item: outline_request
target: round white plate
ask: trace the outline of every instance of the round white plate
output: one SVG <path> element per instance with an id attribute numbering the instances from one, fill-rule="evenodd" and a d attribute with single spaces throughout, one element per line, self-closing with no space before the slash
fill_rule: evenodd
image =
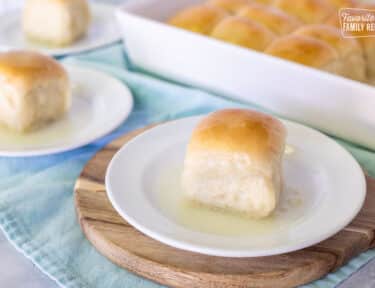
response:
<path id="1" fill-rule="evenodd" d="M 37 50 L 43 53 L 53 56 L 60 56 L 87 51 L 90 50 L 119 41 L 121 37 L 116 26 L 117 25 L 114 16 L 115 6 L 111 5 L 92 3 L 91 5 L 92 21 L 88 33 L 83 38 L 72 44 L 65 47 L 48 47 L 35 43 L 31 42 L 24 37 L 21 24 L 21 11 L 17 11 L 1 14 L 0 21 L 0 50 L 19 49 L 26 49 Z"/>
<path id="2" fill-rule="evenodd" d="M 71 65 L 64 65 L 68 72 L 72 87 L 72 106 L 66 116 L 59 120 L 39 130 L 24 134 L 13 132 L 4 127 L 0 126 L 0 156 L 33 156 L 49 154 L 70 150 L 87 144 L 105 135 L 115 129 L 125 120 L 132 110 L 133 101 L 131 93 L 127 87 L 116 79 L 103 73 L 91 69 L 78 67 Z"/>
<path id="3" fill-rule="evenodd" d="M 284 158 L 284 170 L 285 190 L 282 194 L 281 202 L 274 217 L 261 222 L 230 215 L 217 211 L 195 209 L 182 212 L 184 206 L 179 185 L 179 179 L 186 147 L 193 129 L 201 117 L 191 117 L 160 125 L 140 135 L 128 143 L 113 157 L 106 174 L 106 187 L 110 201 L 119 214 L 132 225 L 145 234 L 168 245 L 178 248 L 210 255 L 232 257 L 249 257 L 273 255 L 297 250 L 317 243 L 331 236 L 346 226 L 359 211 L 364 202 L 366 191 L 365 178 L 359 165 L 348 152 L 328 137 L 314 130 L 298 124 L 287 121 L 283 121 L 288 131 L 287 143 L 291 148 Z"/>

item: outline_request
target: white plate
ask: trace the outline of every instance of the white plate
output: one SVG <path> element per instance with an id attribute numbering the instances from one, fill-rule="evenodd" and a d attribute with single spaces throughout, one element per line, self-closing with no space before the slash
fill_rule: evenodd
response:
<path id="1" fill-rule="evenodd" d="M 273 255 L 297 250 L 317 243 L 331 236 L 346 226 L 359 211 L 364 202 L 366 191 L 365 178 L 359 165 L 349 153 L 328 137 L 310 128 L 284 120 L 288 132 L 287 143 L 293 147 L 294 153 L 285 155 L 284 166 L 286 189 L 283 194 L 281 202 L 275 216 L 261 223 L 216 211 L 203 210 L 199 208 L 181 213 L 183 205 L 176 200 L 181 194 L 179 179 L 186 146 L 192 131 L 200 117 L 193 117 L 166 123 L 149 130 L 128 143 L 113 157 L 106 174 L 106 187 L 110 201 L 119 214 L 132 225 L 145 234 L 163 243 L 178 248 L 210 255 L 232 257 L 249 257 Z M 290 207 L 285 209 L 287 202 Z"/>
<path id="2" fill-rule="evenodd" d="M 65 65 L 72 85 L 72 106 L 68 114 L 63 118 L 39 130 L 25 134 L 19 134 L 11 131 L 4 127 L 0 127 L 0 156 L 33 156 L 49 154 L 70 150 L 87 144 L 105 135 L 117 127 L 125 120 L 132 110 L 133 101 L 131 93 L 127 87 L 116 79 L 105 74 L 91 69 L 83 68 L 71 65 Z"/>
<path id="3" fill-rule="evenodd" d="M 21 11 L 15 11 L 8 13 L 0 14 L 0 50 L 19 49 L 30 49 L 39 51 L 52 56 L 61 56 L 69 54 L 78 53 L 104 46 L 120 40 L 120 35 L 116 26 L 116 22 L 114 19 L 114 14 L 115 6 L 95 3 L 91 4 L 92 21 L 88 32 L 86 36 L 71 45 L 64 47 L 47 47 L 40 44 L 30 42 L 24 37 L 21 24 Z"/>

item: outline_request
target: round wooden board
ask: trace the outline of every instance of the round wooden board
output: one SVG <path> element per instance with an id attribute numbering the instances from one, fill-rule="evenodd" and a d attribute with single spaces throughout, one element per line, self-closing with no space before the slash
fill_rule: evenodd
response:
<path id="1" fill-rule="evenodd" d="M 375 215 L 375 180 L 367 177 L 368 191 L 365 205 L 355 220 L 347 227 L 331 238 L 315 246 L 291 253 L 276 256 L 253 258 L 229 258 L 208 256 L 176 249 L 163 244 L 148 237 L 136 230 L 120 217 L 111 205 L 107 197 L 104 183 L 106 168 L 116 151 L 125 143 L 140 133 L 152 127 L 150 126 L 130 133 L 114 141 L 101 150 L 87 163 L 75 185 L 75 203 L 79 222 L 88 240 L 105 256 L 118 265 L 137 274 L 162 284 L 174 287 L 278 287 L 294 287 L 317 279 L 343 265 L 349 260 L 360 253 L 374 247 Z"/>

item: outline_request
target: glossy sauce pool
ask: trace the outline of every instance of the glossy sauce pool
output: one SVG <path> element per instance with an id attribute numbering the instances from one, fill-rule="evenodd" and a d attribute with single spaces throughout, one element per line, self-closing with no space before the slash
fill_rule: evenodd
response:
<path id="1" fill-rule="evenodd" d="M 227 236 L 241 236 L 262 235 L 275 232 L 275 230 L 284 229 L 297 222 L 303 213 L 304 209 L 304 201 L 301 193 L 295 189 L 286 185 L 281 193 L 279 203 L 273 214 L 265 219 L 255 220 L 242 215 L 220 209 L 211 208 L 206 206 L 200 205 L 185 198 L 180 184 L 182 171 L 182 167 L 175 167 L 174 169 L 166 170 L 161 173 L 157 185 L 158 189 L 158 204 L 163 213 L 169 218 L 174 220 L 178 224 L 192 230 L 206 233 Z M 286 155 L 293 153 L 293 149 L 289 147 L 286 151 Z"/>

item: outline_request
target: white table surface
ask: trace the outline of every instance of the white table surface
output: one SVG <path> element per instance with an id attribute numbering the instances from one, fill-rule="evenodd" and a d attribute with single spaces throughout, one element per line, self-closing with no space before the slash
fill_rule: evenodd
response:
<path id="1" fill-rule="evenodd" d="M 59 286 L 56 283 L 43 274 L 40 270 L 10 244 L 5 237 L 2 231 L 0 229 L 0 288 L 55 288 Z M 375 288 L 375 260 L 373 260 L 336 288 Z M 0 0 L 0 12 L 9 9 L 17 7 L 22 3 L 22 0 Z M 125 2 L 122 0 L 111 0 L 102 2 L 117 3 Z M 103 287 L 107 288 L 111 287 Z"/>
<path id="2" fill-rule="evenodd" d="M 4 235 L 0 229 L 0 288 L 16 288 L 20 287 L 31 288 L 54 288 L 59 286 L 56 284 L 46 276 L 25 257 L 14 248 L 7 240 Z"/>

